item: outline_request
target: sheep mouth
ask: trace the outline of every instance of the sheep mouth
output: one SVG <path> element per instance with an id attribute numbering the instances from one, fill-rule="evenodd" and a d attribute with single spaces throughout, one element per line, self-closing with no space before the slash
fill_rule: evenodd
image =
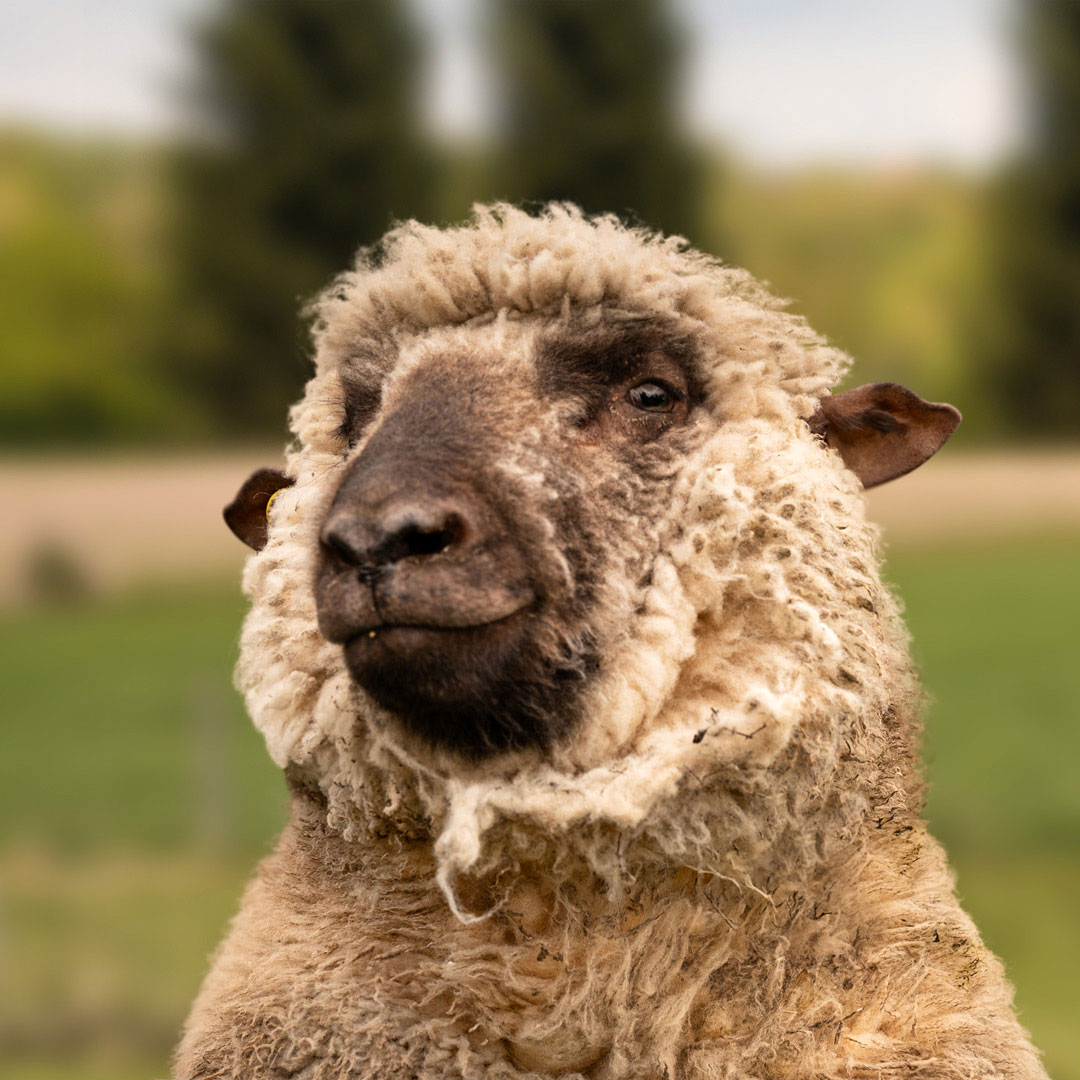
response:
<path id="1" fill-rule="evenodd" d="M 529 602 L 505 615 L 475 622 L 382 622 L 357 630 L 343 643 L 347 655 L 359 655 L 362 650 L 388 649 L 399 655 L 410 653 L 421 653 L 430 648 L 438 648 L 458 638 L 461 644 L 468 638 L 477 638 L 501 632 L 535 608 L 535 602 Z"/>
<path id="2" fill-rule="evenodd" d="M 540 616 L 536 599 L 501 617 L 467 626 L 436 624 L 379 624 L 356 633 L 344 643 L 344 661 L 354 683 L 406 729 L 436 747 L 452 749 L 474 759 L 499 751 L 549 744 L 557 733 L 555 698 L 562 696 L 564 680 L 541 659 L 535 640 Z"/>

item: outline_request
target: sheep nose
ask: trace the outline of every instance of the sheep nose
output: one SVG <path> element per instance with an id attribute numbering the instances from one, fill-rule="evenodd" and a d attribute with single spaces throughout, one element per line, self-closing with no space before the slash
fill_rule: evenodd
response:
<path id="1" fill-rule="evenodd" d="M 407 558 L 420 558 L 439 554 L 461 546 L 474 531 L 463 507 L 447 502 L 410 502 L 387 505 L 374 515 L 364 516 L 345 508 L 331 514 L 324 524 L 320 537 L 322 544 L 348 566 L 361 567 L 378 567 L 391 565 Z"/>

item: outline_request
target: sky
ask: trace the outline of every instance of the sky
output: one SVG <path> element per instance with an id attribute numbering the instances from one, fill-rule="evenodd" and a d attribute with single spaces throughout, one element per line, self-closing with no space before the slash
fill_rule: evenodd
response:
<path id="1" fill-rule="evenodd" d="M 932 161 L 979 169 L 1001 158 L 1022 136 L 1019 79 L 1009 42 L 1016 0 L 672 0 L 685 31 L 687 58 L 683 111 L 692 130 L 757 164 L 785 166 L 817 161 L 890 164 Z M 2 0 L 0 7 L 0 122 L 34 123 L 73 132 L 166 135 L 180 128 L 179 88 L 193 66 L 184 28 L 214 8 L 216 0 Z M 431 43 L 433 61 L 425 98 L 431 125 L 450 136 L 482 134 L 490 115 L 490 96 L 477 29 L 483 0 L 409 0 Z"/>

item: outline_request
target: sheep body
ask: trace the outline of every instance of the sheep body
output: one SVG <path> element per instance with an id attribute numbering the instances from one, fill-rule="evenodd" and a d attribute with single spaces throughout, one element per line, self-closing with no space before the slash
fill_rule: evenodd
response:
<path id="1" fill-rule="evenodd" d="M 318 306 L 316 373 L 291 418 L 298 439 L 286 467 L 295 484 L 274 501 L 269 542 L 244 571 L 251 603 L 237 677 L 253 718 L 294 787 L 294 818 L 250 889 L 191 1015 L 177 1058 L 176 1076 L 417 1077 L 836 1077 L 1031 1078 L 1045 1076 L 1012 1012 L 1005 975 L 954 898 L 945 859 L 919 819 L 918 690 L 896 604 L 878 573 L 875 529 L 865 521 L 859 484 L 805 423 L 848 362 L 748 276 L 667 240 L 557 206 L 536 216 L 492 206 L 455 231 L 404 225 L 328 290 Z M 318 634 L 312 589 L 318 530 L 345 463 L 336 401 L 341 367 L 392 341 L 400 369 L 457 346 L 483 351 L 496 380 L 552 326 L 648 317 L 676 326 L 707 356 L 712 420 L 698 426 L 663 506 L 610 543 L 652 552 L 643 588 L 613 574 L 599 609 L 606 664 L 582 703 L 583 724 L 546 754 L 519 751 L 471 762 L 411 739 L 352 686 L 339 649 Z M 513 482 L 557 499 L 527 431 L 502 466 Z"/>

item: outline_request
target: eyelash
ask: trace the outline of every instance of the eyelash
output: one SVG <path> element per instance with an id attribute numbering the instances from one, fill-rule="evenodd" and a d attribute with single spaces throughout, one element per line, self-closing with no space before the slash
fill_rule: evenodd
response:
<path id="1" fill-rule="evenodd" d="M 643 375 L 634 379 L 636 380 L 628 387 L 627 392 L 639 386 L 646 384 L 653 384 L 658 386 L 671 396 L 676 402 L 680 402 L 686 399 L 686 393 L 663 378 L 647 375 Z"/>

